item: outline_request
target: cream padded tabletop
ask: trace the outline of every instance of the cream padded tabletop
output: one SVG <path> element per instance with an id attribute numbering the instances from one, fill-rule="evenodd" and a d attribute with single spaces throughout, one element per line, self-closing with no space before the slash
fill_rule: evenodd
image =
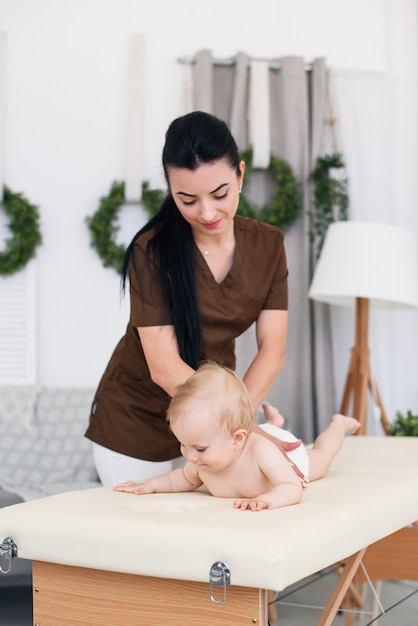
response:
<path id="1" fill-rule="evenodd" d="M 348 437 L 326 478 L 308 485 L 300 505 L 256 513 L 232 509 L 232 500 L 215 498 L 201 492 L 139 496 L 114 492 L 108 487 L 68 493 L 15 505 L 0 510 L 0 541 L 10 535 L 17 541 L 19 557 L 77 566 L 160 577 L 208 582 L 210 567 L 217 561 L 224 561 L 231 570 L 231 584 L 279 590 L 349 555 L 418 519 L 418 438 L 376 437 Z"/>

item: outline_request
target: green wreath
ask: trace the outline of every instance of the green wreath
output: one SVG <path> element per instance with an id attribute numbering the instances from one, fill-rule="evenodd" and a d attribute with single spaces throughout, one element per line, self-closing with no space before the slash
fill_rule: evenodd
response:
<path id="1" fill-rule="evenodd" d="M 4 251 L 0 252 L 0 275 L 5 276 L 11 275 L 24 268 L 28 262 L 34 257 L 37 247 L 42 243 L 42 239 L 39 226 L 39 215 L 38 208 L 34 205 L 30 204 L 26 198 L 20 193 L 13 193 L 7 186 L 3 186 L 3 202 L 0 207 L 10 219 L 10 229 L 13 236 L 5 240 L 6 246 Z"/>
<path id="2" fill-rule="evenodd" d="M 109 195 L 101 198 L 99 207 L 93 215 L 86 218 L 86 222 L 90 233 L 91 246 L 95 249 L 102 261 L 104 266 L 115 269 L 119 274 L 121 270 L 126 246 L 116 243 L 116 235 L 119 230 L 118 219 L 119 213 L 121 208 L 125 202 L 125 182 L 114 181 L 111 186 Z M 166 195 L 162 190 L 149 188 L 149 183 L 145 181 L 142 185 L 141 205 L 145 208 L 150 218 L 154 216 L 159 209 Z"/>
<path id="3" fill-rule="evenodd" d="M 316 165 L 309 178 L 314 187 L 313 198 L 313 209 L 309 211 L 310 225 L 310 229 L 309 234 L 311 242 L 316 246 L 316 257 L 319 257 L 329 225 L 337 220 L 343 221 L 348 219 L 349 196 L 347 191 L 348 181 L 344 174 L 345 170 L 345 164 L 342 155 L 337 153 L 317 158 Z M 340 176 L 332 176 L 331 170 L 340 170 Z"/>
<path id="4" fill-rule="evenodd" d="M 282 159 L 272 154 L 267 171 L 275 183 L 275 189 L 272 199 L 265 205 L 261 208 L 249 201 L 245 193 L 248 185 L 252 170 L 252 159 L 253 153 L 251 147 L 241 153 L 241 159 L 245 161 L 246 167 L 244 182 L 239 204 L 238 214 L 260 220 L 279 227 L 284 231 L 288 230 L 300 213 L 302 205 L 300 190 L 292 169 L 289 164 Z"/>

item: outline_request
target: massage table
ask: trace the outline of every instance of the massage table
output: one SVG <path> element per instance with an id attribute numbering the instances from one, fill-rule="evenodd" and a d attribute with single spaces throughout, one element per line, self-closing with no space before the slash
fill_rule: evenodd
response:
<path id="1" fill-rule="evenodd" d="M 271 511 L 254 512 L 234 510 L 231 499 L 215 498 L 200 490 L 188 493 L 136 496 L 101 487 L 56 495 L 11 506 L 0 510 L 0 535 L 4 564 L 11 554 L 33 561 L 34 624 L 42 626 L 80 625 L 91 626 L 158 626 L 162 624 L 195 626 L 268 624 L 267 590 L 281 591 L 290 585 L 333 564 L 340 564 L 342 573 L 317 623 L 322 626 L 331 624 L 362 559 L 366 562 L 367 548 L 373 543 L 379 555 L 379 541 L 395 538 L 418 519 L 418 438 L 349 436 L 326 477 L 309 485 L 304 491 L 302 504 Z M 417 572 L 417 542 L 413 536 L 401 558 L 406 566 L 412 560 L 411 579 Z"/>

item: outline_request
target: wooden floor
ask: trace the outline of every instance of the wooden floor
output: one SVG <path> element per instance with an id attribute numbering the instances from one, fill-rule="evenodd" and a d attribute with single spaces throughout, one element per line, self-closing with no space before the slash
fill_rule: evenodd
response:
<path id="1" fill-rule="evenodd" d="M 327 571 L 302 581 L 278 595 L 277 608 L 279 620 L 271 622 L 270 626 L 315 626 L 323 606 L 335 582 L 335 572 Z M 387 613 L 376 620 L 376 614 L 367 613 L 360 615 L 354 619 L 355 626 L 409 626 L 418 626 L 418 584 L 405 581 L 383 582 L 381 593 L 381 602 Z M 32 592 L 30 587 L 2 587 L 0 582 L 0 626 L 33 626 L 32 615 Z M 345 615 L 339 614 L 334 621 L 335 626 L 345 626 Z M 367 611 L 371 611 L 371 603 L 372 593 L 368 591 Z M 160 626 L 170 626 L 163 622 Z"/>

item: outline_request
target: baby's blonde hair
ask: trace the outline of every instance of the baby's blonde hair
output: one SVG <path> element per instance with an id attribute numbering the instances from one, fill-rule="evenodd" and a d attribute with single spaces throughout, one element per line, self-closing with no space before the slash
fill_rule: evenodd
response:
<path id="1" fill-rule="evenodd" d="M 228 432 L 232 433 L 238 429 L 243 428 L 250 432 L 253 424 L 252 410 L 248 392 L 241 378 L 230 369 L 212 362 L 205 362 L 184 384 L 178 387 L 167 412 L 167 419 L 172 426 L 189 404 L 204 403 L 213 415 Z"/>

